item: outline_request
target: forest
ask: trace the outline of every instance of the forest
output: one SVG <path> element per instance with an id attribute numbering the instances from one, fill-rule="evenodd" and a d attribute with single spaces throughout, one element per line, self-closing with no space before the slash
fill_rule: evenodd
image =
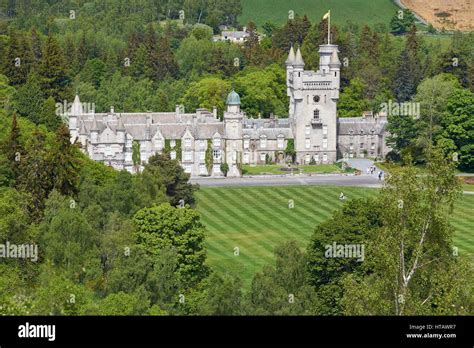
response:
<path id="1" fill-rule="evenodd" d="M 449 211 L 459 192 L 455 171 L 474 171 L 474 34 L 452 33 L 446 45 L 420 34 L 408 12 L 404 23 L 397 20 L 396 12 L 390 25 L 361 26 L 347 21 L 345 25 L 331 26 L 333 42 L 339 46 L 342 67 L 341 95 L 338 107 L 338 117 L 361 116 L 367 109 L 378 113 L 388 101 L 420 103 L 420 117 L 389 116 L 391 153 L 389 160 L 403 164 L 377 198 L 349 201 L 326 222 L 317 227 L 305 251 L 289 240 L 275 250 L 275 263 L 266 265 L 254 275 L 250 289 L 245 289 L 237 276 L 214 271 L 206 262 L 205 228 L 195 208 L 196 185 L 191 185 L 180 164 L 166 153 L 153 155 L 141 173 L 118 172 L 88 159 L 70 139 L 69 132 L 56 106 L 72 101 L 77 93 L 85 103 L 94 103 L 96 112 L 105 112 L 113 105 L 117 112 L 172 111 L 181 103 L 188 111 L 216 106 L 222 118 L 226 96 L 233 88 L 241 95 L 242 109 L 251 117 L 288 116 L 284 62 L 291 46 L 301 47 L 306 69 L 318 69 L 318 46 L 327 42 L 327 20 L 312 23 L 303 13 L 283 25 L 238 23 L 242 8 L 239 0 L 173 0 L 135 1 L 9 0 L 0 5 L 0 243 L 39 245 L 39 260 L 0 259 L 0 314 L 7 315 L 381 315 L 395 314 L 446 315 L 474 313 L 474 273 L 472 264 L 451 254 L 453 229 L 449 224 Z M 401 199 L 407 202 L 403 215 L 407 265 L 419 258 L 413 234 L 425 224 L 419 217 L 427 217 L 432 230 L 425 247 L 426 268 L 413 268 L 414 277 L 399 283 L 392 281 L 401 272 L 395 266 L 398 256 L 390 251 L 397 247 L 400 211 L 393 205 Z M 376 257 L 362 264 L 346 259 L 325 259 L 317 252 L 336 235 L 365 242 Z M 246 30 L 249 35 L 243 46 L 213 40 L 223 26 Z M 177 207 L 182 199 L 186 204 L 184 208 Z M 424 175 L 417 175 L 422 165 Z"/>

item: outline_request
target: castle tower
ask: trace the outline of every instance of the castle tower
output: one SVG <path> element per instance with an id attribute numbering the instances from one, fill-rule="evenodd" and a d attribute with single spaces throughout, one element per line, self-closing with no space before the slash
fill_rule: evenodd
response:
<path id="1" fill-rule="evenodd" d="M 304 70 L 305 65 L 299 48 L 292 64 L 292 73 L 288 72 L 287 64 L 287 73 L 293 75 L 288 80 L 288 93 L 290 97 L 290 109 L 289 116 L 295 140 L 296 159 L 299 164 L 308 164 L 313 160 L 317 163 L 334 163 L 337 159 L 337 101 L 339 97 L 340 79 L 340 62 L 338 56 L 338 45 L 321 45 L 319 51 L 320 55 L 319 70 L 315 71 Z"/>
<path id="2" fill-rule="evenodd" d="M 224 162 L 228 164 L 229 168 L 228 177 L 238 177 L 242 176 L 238 167 L 241 162 L 241 158 L 243 149 L 242 132 L 243 113 L 240 112 L 240 97 L 234 90 L 228 95 L 226 103 L 227 105 L 227 110 L 224 114 L 224 141 L 225 145 L 224 152 Z"/>
<path id="3" fill-rule="evenodd" d="M 78 136 L 78 130 L 79 120 L 83 114 L 83 111 L 81 103 L 78 95 L 76 95 L 70 111 L 68 113 L 68 125 L 70 132 L 71 138 L 71 142 L 74 142 Z"/>

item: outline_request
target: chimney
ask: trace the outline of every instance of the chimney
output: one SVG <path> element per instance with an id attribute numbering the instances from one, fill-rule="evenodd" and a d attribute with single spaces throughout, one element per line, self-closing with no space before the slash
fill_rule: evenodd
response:
<path id="1" fill-rule="evenodd" d="M 213 112 L 214 118 L 218 119 L 217 108 L 216 106 L 213 106 Z"/>
<path id="2" fill-rule="evenodd" d="M 110 113 L 113 114 L 114 114 L 114 106 L 111 106 L 110 109 Z"/>

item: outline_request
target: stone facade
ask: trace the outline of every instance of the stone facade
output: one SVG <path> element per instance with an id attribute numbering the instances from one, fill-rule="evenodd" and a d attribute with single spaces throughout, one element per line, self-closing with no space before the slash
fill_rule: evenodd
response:
<path id="1" fill-rule="evenodd" d="M 240 109 L 240 97 L 232 90 L 227 99 L 227 109 L 222 120 L 218 119 L 216 107 L 212 112 L 201 108 L 192 113 L 186 113 L 177 105 L 175 112 L 115 113 L 113 108 L 107 113 L 84 112 L 77 95 L 68 115 L 72 142 L 78 141 L 89 157 L 120 170 L 124 169 L 132 172 L 140 168 L 134 167 L 132 158 L 134 141 L 140 145 L 140 158 L 143 165 L 153 153 L 169 150 L 172 158 L 179 159 L 184 169 L 193 176 L 207 175 L 222 176 L 220 167 L 222 162 L 229 165 L 228 177 L 240 176 L 240 164 L 263 164 L 270 160 L 284 163 L 287 143 L 293 139 L 297 164 L 315 163 L 320 164 L 333 163 L 341 157 L 384 157 L 389 150 L 385 143 L 387 120 L 385 116 L 367 113 L 358 118 L 337 118 L 337 102 L 339 98 L 341 64 L 338 57 L 338 47 L 334 45 L 320 45 L 320 65 L 318 71 L 306 71 L 300 49 L 295 53 L 292 47 L 286 62 L 287 78 L 287 91 L 289 98 L 289 118 L 279 118 L 273 115 L 268 119 L 249 118 Z"/>

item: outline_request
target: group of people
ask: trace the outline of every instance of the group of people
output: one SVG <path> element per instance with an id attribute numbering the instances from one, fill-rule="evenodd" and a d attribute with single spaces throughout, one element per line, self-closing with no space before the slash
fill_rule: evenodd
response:
<path id="1" fill-rule="evenodd" d="M 376 172 L 377 168 L 374 166 L 369 166 L 371 167 L 367 167 L 366 171 L 367 175 L 372 175 Z M 383 175 L 383 171 L 379 171 L 378 174 L 379 181 L 380 180 L 382 180 Z"/>

